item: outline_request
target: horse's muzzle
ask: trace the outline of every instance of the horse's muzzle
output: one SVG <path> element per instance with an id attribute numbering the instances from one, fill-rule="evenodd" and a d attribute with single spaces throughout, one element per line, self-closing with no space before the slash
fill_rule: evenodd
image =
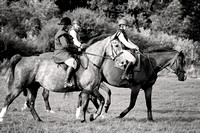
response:
<path id="1" fill-rule="evenodd" d="M 178 80 L 180 81 L 184 81 L 188 78 L 187 77 L 186 73 L 179 73 L 178 76 Z"/>

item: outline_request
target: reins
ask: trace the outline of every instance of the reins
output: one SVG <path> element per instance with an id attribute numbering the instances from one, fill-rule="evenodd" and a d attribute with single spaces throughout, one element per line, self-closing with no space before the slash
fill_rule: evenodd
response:
<path id="1" fill-rule="evenodd" d="M 150 57 L 148 52 L 147 55 L 147 56 L 142 53 L 139 51 L 137 51 L 138 53 L 145 57 L 149 60 L 149 63 L 154 74 L 156 75 L 156 73 L 154 69 L 151 61 L 150 62 Z M 168 64 L 168 63 L 163 66 L 158 65 L 157 68 L 158 66 L 160 70 L 165 69 L 169 70 L 169 71 L 172 69 L 167 68 Z M 178 55 L 178 54 L 173 58 L 173 63 L 171 63 L 172 61 L 170 61 L 170 66 L 170 67 L 174 65 L 176 62 L 177 64 L 176 59 Z M 177 73 L 175 72 L 173 71 L 173 73 Z"/>

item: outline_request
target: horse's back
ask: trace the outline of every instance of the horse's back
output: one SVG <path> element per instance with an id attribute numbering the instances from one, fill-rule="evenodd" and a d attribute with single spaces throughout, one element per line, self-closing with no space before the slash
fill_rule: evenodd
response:
<path id="1" fill-rule="evenodd" d="M 47 52 L 40 54 L 39 57 L 42 58 L 47 59 L 51 59 L 53 56 L 53 52 Z"/>

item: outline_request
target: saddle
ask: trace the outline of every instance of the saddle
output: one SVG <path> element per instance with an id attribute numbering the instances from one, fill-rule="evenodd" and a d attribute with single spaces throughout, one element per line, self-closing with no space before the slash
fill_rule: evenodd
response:
<path id="1" fill-rule="evenodd" d="M 61 67 L 64 71 L 66 71 L 68 67 L 68 65 L 66 65 L 63 61 L 59 61 L 59 59 L 55 57 L 53 57 L 51 58 L 52 62 L 53 62 L 58 65 L 57 66 L 57 67 Z M 76 74 L 75 74 L 80 65 L 78 65 L 75 71 L 74 71 L 72 76 L 70 80 L 71 80 L 72 85 L 73 86 L 67 89 L 73 88 L 76 88 L 78 86 L 76 80 Z M 76 57 L 76 61 L 79 62 L 79 61 Z M 77 64 L 79 64 L 78 62 Z"/>

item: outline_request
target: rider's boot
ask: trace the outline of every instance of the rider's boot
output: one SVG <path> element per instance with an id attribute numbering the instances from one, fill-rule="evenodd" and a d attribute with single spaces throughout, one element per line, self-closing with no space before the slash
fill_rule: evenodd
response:
<path id="1" fill-rule="evenodd" d="M 137 58 L 138 58 L 136 63 L 133 68 L 133 71 L 138 71 L 139 73 L 141 66 L 140 54 L 137 54 Z"/>
<path id="2" fill-rule="evenodd" d="M 66 75 L 64 83 L 64 88 L 71 87 L 73 86 L 72 82 L 70 81 L 72 76 L 72 72 L 74 71 L 74 68 L 69 66 L 66 71 Z"/>

